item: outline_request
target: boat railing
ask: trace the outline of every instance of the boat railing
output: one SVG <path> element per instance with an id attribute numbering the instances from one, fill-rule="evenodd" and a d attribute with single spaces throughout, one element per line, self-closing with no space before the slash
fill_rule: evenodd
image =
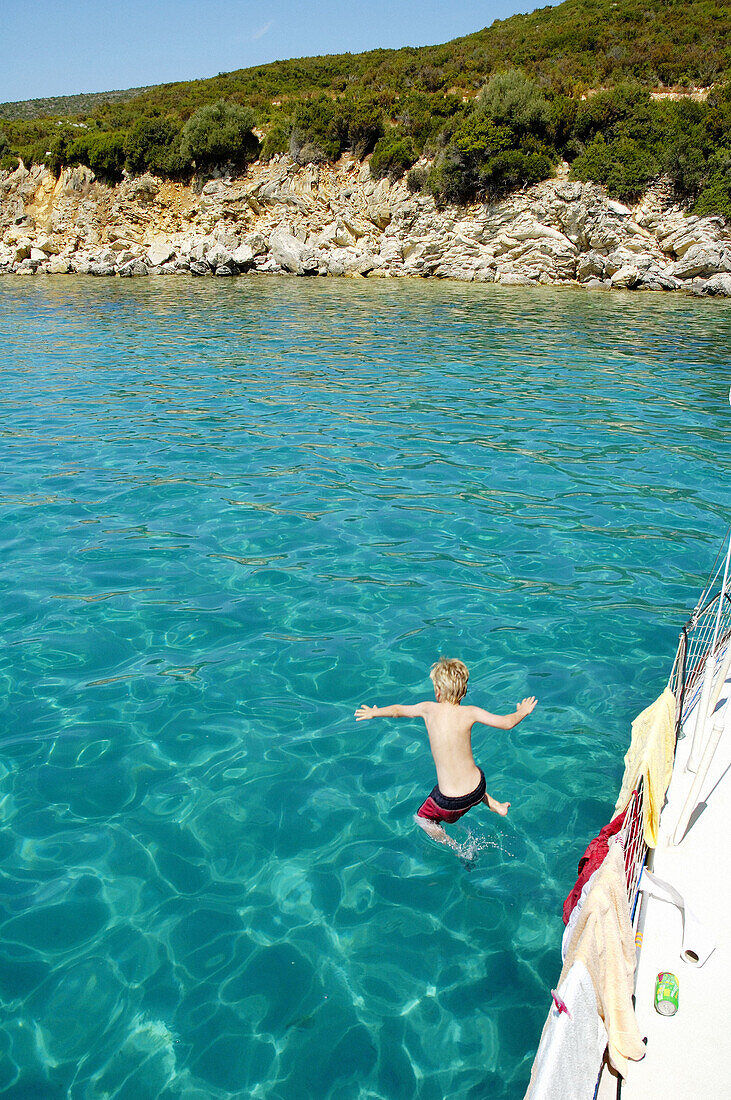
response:
<path id="1" fill-rule="evenodd" d="M 731 576 L 729 570 L 731 559 L 731 532 L 723 546 L 726 553 L 711 578 L 688 622 L 683 628 L 669 683 L 676 696 L 676 744 L 679 737 L 688 736 L 692 738 L 685 770 L 695 774 L 695 779 L 677 822 L 672 841 L 676 845 L 682 840 L 723 731 L 722 721 L 714 716 L 717 703 L 731 667 Z M 723 569 L 723 578 L 719 589 L 711 596 Z"/>
<path id="2" fill-rule="evenodd" d="M 632 919 L 637 901 L 640 876 L 647 857 L 648 847 L 645 841 L 644 834 L 643 800 L 644 790 L 644 779 L 640 778 L 637 788 L 633 792 L 627 807 L 623 826 L 619 836 L 624 852 L 624 859 L 630 917 Z"/>
<path id="3" fill-rule="evenodd" d="M 711 688 L 720 668 L 721 656 L 727 649 L 731 636 L 731 579 L 729 575 L 729 560 L 731 556 L 731 531 L 728 537 L 728 544 L 724 541 L 725 558 L 715 563 L 709 580 L 687 623 L 683 626 L 669 681 L 676 698 L 676 739 L 683 734 L 683 723 L 695 707 L 694 732 L 701 723 L 701 711 L 706 721 Z M 719 589 L 712 594 L 723 569 L 723 580 Z"/>

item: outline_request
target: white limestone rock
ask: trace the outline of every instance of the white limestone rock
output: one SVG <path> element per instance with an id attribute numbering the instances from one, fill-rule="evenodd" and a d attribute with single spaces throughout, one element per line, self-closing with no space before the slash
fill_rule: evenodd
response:
<path id="1" fill-rule="evenodd" d="M 242 243 L 232 252 L 231 256 L 233 264 L 238 268 L 247 268 L 253 263 L 254 257 L 254 252 L 250 245 L 246 243 Z"/>
<path id="2" fill-rule="evenodd" d="M 106 277 L 114 275 L 116 272 L 115 264 L 102 260 L 90 262 L 88 274 L 99 277 Z"/>
<path id="3" fill-rule="evenodd" d="M 498 271 L 496 281 L 505 286 L 522 286 L 535 285 L 535 280 L 524 275 L 505 271 Z"/>
<path id="4" fill-rule="evenodd" d="M 169 242 L 164 242 L 160 241 L 151 245 L 147 253 L 147 259 L 150 265 L 155 266 L 161 266 L 175 255 L 175 251 Z"/>
<path id="5" fill-rule="evenodd" d="M 61 194 L 67 197 L 87 196 L 95 180 L 95 175 L 91 169 L 82 165 L 64 169 L 61 175 L 60 186 Z"/>
<path id="6" fill-rule="evenodd" d="M 118 269 L 118 274 L 123 277 L 140 277 L 148 275 L 148 269 L 145 263 L 139 259 L 132 259 Z"/>
<path id="7" fill-rule="evenodd" d="M 401 264 L 403 260 L 403 247 L 399 240 L 392 238 L 384 238 L 381 242 L 379 250 L 380 259 L 385 263 L 394 264 L 394 263 Z"/>
<path id="8" fill-rule="evenodd" d="M 13 264 L 18 264 L 31 256 L 32 246 L 30 240 L 26 238 L 22 238 L 16 241 L 15 245 L 11 250 L 11 256 Z"/>
<path id="9" fill-rule="evenodd" d="M 205 261 L 214 271 L 220 267 L 225 267 L 230 268 L 234 263 L 232 252 L 217 240 L 210 249 L 206 251 L 204 257 Z"/>
<path id="10" fill-rule="evenodd" d="M 383 262 L 378 256 L 368 252 L 356 254 L 352 262 L 346 262 L 344 274 L 354 276 L 358 275 L 362 276 L 366 276 L 382 266 Z"/>
<path id="11" fill-rule="evenodd" d="M 668 268 L 669 273 L 680 279 L 685 280 L 701 277 L 710 277 L 724 270 L 726 265 L 726 258 L 723 254 L 724 250 L 716 246 L 701 244 L 694 244 L 685 251 L 682 257 Z"/>
<path id="12" fill-rule="evenodd" d="M 611 284 L 609 280 L 604 280 L 593 278 L 587 281 L 584 285 L 585 289 L 593 291 L 598 290 L 607 290 L 611 289 Z"/>
<path id="13" fill-rule="evenodd" d="M 278 265 L 294 274 L 303 275 L 316 273 L 320 265 L 320 257 L 315 250 L 299 240 L 290 232 L 286 229 L 281 228 L 276 230 L 270 235 L 269 248 L 273 258 Z"/>
<path id="14" fill-rule="evenodd" d="M 141 202 L 145 203 L 149 203 L 158 195 L 160 188 L 158 181 L 152 176 L 146 173 L 142 176 L 131 181 L 129 187 L 129 191 L 131 196 Z"/>
<path id="15" fill-rule="evenodd" d="M 242 241 L 242 246 L 246 246 L 251 249 L 253 257 L 256 258 L 267 254 L 268 250 L 268 246 L 267 242 L 262 234 L 257 232 L 253 232 L 245 236 Z"/>
<path id="16" fill-rule="evenodd" d="M 605 272 L 606 260 L 602 255 L 592 250 L 581 255 L 577 261 L 576 272 L 577 280 L 583 283 L 593 279 L 602 278 Z"/>
<path id="17" fill-rule="evenodd" d="M 708 280 L 703 288 L 704 294 L 714 296 L 731 297 L 731 274 L 724 272 L 715 275 Z"/>
<path id="18" fill-rule="evenodd" d="M 63 249 L 63 243 L 55 234 L 51 235 L 41 234 L 36 243 L 36 247 L 44 252 L 48 256 L 58 255 Z"/>
<path id="19" fill-rule="evenodd" d="M 321 248 L 330 248 L 334 246 L 341 247 L 347 247 L 351 245 L 355 242 L 356 238 L 342 219 L 338 217 L 321 231 L 317 238 L 317 245 Z"/>
<path id="20" fill-rule="evenodd" d="M 610 280 L 612 287 L 629 289 L 633 287 L 639 282 L 640 274 L 636 266 L 630 264 L 620 268 L 612 275 Z"/>

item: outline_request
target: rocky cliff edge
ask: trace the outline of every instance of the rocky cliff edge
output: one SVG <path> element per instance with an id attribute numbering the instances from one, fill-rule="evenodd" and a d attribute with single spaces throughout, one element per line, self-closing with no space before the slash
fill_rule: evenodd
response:
<path id="1" fill-rule="evenodd" d="M 731 296 L 731 228 L 719 217 L 687 217 L 661 183 L 632 208 L 610 200 L 599 186 L 568 181 L 566 165 L 559 175 L 497 203 L 438 209 L 430 196 L 410 193 L 402 182 L 373 181 L 367 165 L 346 156 L 335 166 L 298 166 L 285 156 L 271 162 L 252 166 L 244 177 L 222 176 L 197 186 L 162 181 L 147 175 L 107 187 L 86 167 L 66 168 L 58 178 L 42 165 L 0 173 L 0 275 L 79 274 L 134 276 L 173 274 L 230 276 L 245 272 L 384 277 L 418 276 L 519 285 L 580 283 L 591 289 L 683 290 L 700 295 Z"/>

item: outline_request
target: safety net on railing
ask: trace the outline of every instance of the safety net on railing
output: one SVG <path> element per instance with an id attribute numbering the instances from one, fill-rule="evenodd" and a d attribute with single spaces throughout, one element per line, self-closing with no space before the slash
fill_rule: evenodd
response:
<path id="1" fill-rule="evenodd" d="M 636 902 L 639 879 L 648 851 L 644 836 L 643 797 L 643 786 L 645 781 L 641 778 L 636 789 L 632 794 L 627 808 L 620 838 L 624 851 L 624 858 L 630 916 L 632 919 Z"/>
<path id="2" fill-rule="evenodd" d="M 684 718 L 698 701 L 700 696 L 706 659 L 713 648 L 719 659 L 731 637 L 731 577 L 724 568 L 724 557 L 720 551 L 709 580 L 690 618 L 681 631 L 679 643 L 669 682 L 676 699 L 676 739 L 680 735 Z M 727 543 L 724 539 L 723 550 L 727 550 Z"/>
<path id="3" fill-rule="evenodd" d="M 712 666 L 714 678 L 722 664 L 721 657 L 731 637 L 731 577 L 728 566 L 729 554 L 727 541 L 725 539 L 708 582 L 692 614 L 680 633 L 679 645 L 668 683 L 676 698 L 676 741 L 682 730 L 683 719 L 699 702 L 707 658 L 712 651 L 716 659 Z M 648 851 L 644 838 L 643 783 L 641 779 L 628 804 L 620 838 L 624 848 L 625 867 L 630 914 L 634 915 L 640 876 Z"/>

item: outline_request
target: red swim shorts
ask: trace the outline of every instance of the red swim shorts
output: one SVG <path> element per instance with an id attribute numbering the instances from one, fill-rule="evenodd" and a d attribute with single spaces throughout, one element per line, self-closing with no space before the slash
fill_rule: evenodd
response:
<path id="1" fill-rule="evenodd" d="M 480 768 L 481 779 L 476 789 L 467 795 L 456 797 L 444 796 L 436 785 L 417 812 L 417 816 L 438 822 L 453 823 L 463 816 L 469 809 L 481 802 L 486 790 L 486 783 L 484 774 Z"/>

